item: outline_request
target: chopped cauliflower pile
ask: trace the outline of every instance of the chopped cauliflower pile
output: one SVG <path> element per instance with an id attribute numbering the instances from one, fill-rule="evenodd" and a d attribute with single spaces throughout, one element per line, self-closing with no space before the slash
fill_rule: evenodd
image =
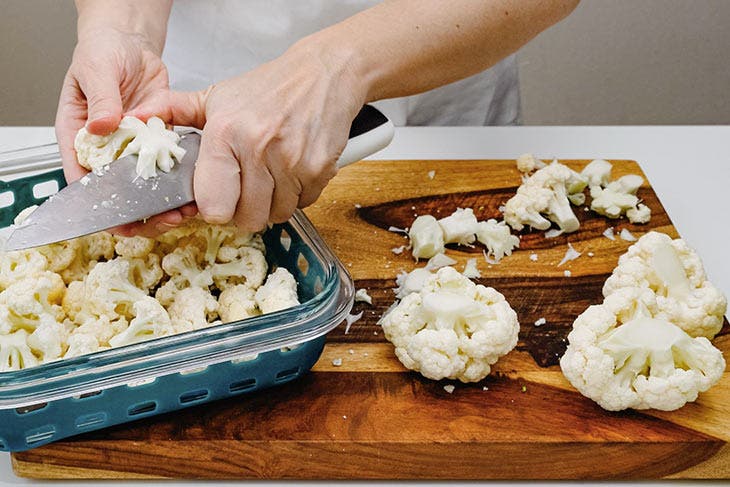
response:
<path id="1" fill-rule="evenodd" d="M 298 305 L 296 280 L 286 269 L 280 267 L 267 276 L 268 267 L 260 234 L 243 234 L 232 225 L 210 225 L 194 219 L 154 239 L 142 237 L 119 237 L 103 232 L 37 248 L 10 252 L 0 252 L 0 371 L 16 370 L 44 363 L 210 326 L 217 323 L 234 321 Z"/>
<path id="2" fill-rule="evenodd" d="M 554 222 L 558 227 L 557 232 L 566 233 L 575 232 L 581 226 L 570 204 L 580 206 L 586 203 L 584 188 L 589 187 L 591 197 L 590 210 L 610 218 L 618 218 L 625 215 L 631 223 L 647 223 L 651 216 L 651 209 L 640 201 L 636 193 L 645 180 L 639 175 L 625 175 L 614 181 L 610 181 L 612 166 L 610 162 L 600 159 L 594 160 L 578 173 L 555 160 L 549 165 L 530 154 L 523 154 L 517 160 L 517 168 L 523 175 L 523 181 L 516 193 L 504 206 L 504 219 L 514 230 L 519 231 L 526 227 L 541 230 L 548 230 Z"/>
<path id="3" fill-rule="evenodd" d="M 407 369 L 416 370 L 429 379 L 457 379 L 463 382 L 477 382 L 489 374 L 491 365 L 514 348 L 517 344 L 519 325 L 516 313 L 502 295 L 493 288 L 475 284 L 451 267 L 443 267 L 433 274 L 423 275 L 423 281 L 415 283 L 418 289 L 403 296 L 402 300 L 383 316 L 380 321 L 386 338 L 394 344 L 396 356 Z"/>
<path id="4" fill-rule="evenodd" d="M 137 118 L 128 116 L 123 118 L 117 130 L 109 135 L 102 136 L 90 134 L 85 128 L 80 129 L 76 136 L 74 144 L 79 164 L 85 168 L 96 173 L 103 173 L 107 165 L 119 158 L 131 155 L 138 155 L 136 170 L 138 176 L 146 179 L 157 176 L 157 168 L 164 172 L 169 172 L 175 164 L 175 160 L 179 162 L 187 152 L 179 146 L 180 136 L 172 130 L 168 130 L 162 120 L 156 117 L 151 117 L 146 124 Z"/>
<path id="5" fill-rule="evenodd" d="M 479 222 L 471 208 L 458 208 L 453 214 L 438 220 L 430 215 L 421 215 L 416 218 L 408 231 L 411 244 L 412 255 L 417 259 L 422 258 L 431 258 L 445 251 L 445 244 L 454 243 L 461 245 L 471 245 L 478 241 L 485 246 L 486 255 L 493 258 L 495 262 L 499 262 L 505 255 L 510 256 L 514 248 L 519 247 L 519 237 L 510 234 L 510 229 L 504 222 L 493 219 Z"/>
<path id="6" fill-rule="evenodd" d="M 698 393 L 706 391 L 720 379 L 725 369 L 725 361 L 721 352 L 709 342 L 720 330 L 727 305 L 726 297 L 707 280 L 701 261 L 695 252 L 681 239 L 674 240 L 662 233 L 650 232 L 643 236 L 619 259 L 619 263 L 603 287 L 604 300 L 602 304 L 590 306 L 576 320 L 568 337 L 569 345 L 560 363 L 564 375 L 580 392 L 608 410 L 645 409 L 675 410 L 697 399 Z"/>

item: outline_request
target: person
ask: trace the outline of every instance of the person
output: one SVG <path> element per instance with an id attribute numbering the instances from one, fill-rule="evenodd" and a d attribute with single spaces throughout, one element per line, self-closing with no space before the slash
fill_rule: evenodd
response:
<path id="1" fill-rule="evenodd" d="M 62 87 L 55 125 L 66 178 L 71 182 L 85 174 L 74 157 L 73 142 L 76 132 L 85 125 L 90 133 L 104 135 L 115 130 L 124 114 L 146 119 L 155 114 L 171 124 L 202 128 L 202 139 L 194 177 L 195 203 L 116 230 L 120 233 L 150 235 L 165 231 L 198 212 L 209 223 L 235 222 L 241 229 L 255 232 L 269 223 L 286 221 L 296 209 L 313 203 L 336 172 L 335 162 L 346 144 L 350 123 L 364 103 L 381 100 L 381 108 L 398 124 L 437 124 L 460 125 L 509 124 L 519 120 L 519 99 L 514 52 L 540 32 L 569 15 L 579 0 L 387 0 L 379 3 L 372 0 L 208 0 L 88 0 L 76 0 L 78 41 Z"/>

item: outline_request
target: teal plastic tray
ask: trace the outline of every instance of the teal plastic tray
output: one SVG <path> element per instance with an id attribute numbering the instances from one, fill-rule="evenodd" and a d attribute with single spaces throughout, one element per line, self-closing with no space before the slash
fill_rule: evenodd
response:
<path id="1" fill-rule="evenodd" d="M 74 435 L 219 399 L 246 394 L 297 379 L 312 367 L 322 352 L 326 333 L 341 323 L 352 307 L 354 288 L 351 278 L 302 212 L 298 211 L 289 222 L 273 226 L 263 235 L 270 267 L 284 266 L 297 278 L 301 305 L 278 312 L 64 360 L 14 372 L 0 373 L 0 451 L 22 451 Z M 20 210 L 47 197 L 48 189 L 65 185 L 60 169 L 0 182 L 0 226 L 8 226 Z"/>

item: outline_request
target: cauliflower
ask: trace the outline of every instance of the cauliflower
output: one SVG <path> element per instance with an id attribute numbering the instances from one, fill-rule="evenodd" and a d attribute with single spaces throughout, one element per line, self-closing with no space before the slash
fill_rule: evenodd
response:
<path id="1" fill-rule="evenodd" d="M 27 249 L 18 251 L 4 252 L 0 253 L 0 290 L 8 287 L 18 280 L 35 275 L 48 269 L 48 264 L 46 258 L 39 252 L 35 249 Z"/>
<path id="2" fill-rule="evenodd" d="M 159 283 L 163 276 L 163 271 L 160 264 L 160 258 L 157 254 L 151 253 L 144 258 L 128 258 L 130 269 L 130 280 L 139 288 L 148 293 L 152 289 Z"/>
<path id="3" fill-rule="evenodd" d="M 290 272 L 283 267 L 279 267 L 271 274 L 266 278 L 266 282 L 258 288 L 255 294 L 255 300 L 262 313 L 270 313 L 298 305 L 297 285 L 296 281 Z"/>
<path id="4" fill-rule="evenodd" d="M 451 267 L 443 267 L 435 274 L 426 278 L 421 291 L 410 293 L 379 321 L 387 339 L 394 344 L 396 355 L 405 367 L 419 372 L 427 378 L 437 380 L 445 378 L 458 379 L 464 382 L 477 382 L 488 375 L 492 364 L 515 347 L 518 337 L 519 325 L 516 314 L 501 294 L 494 289 L 475 284 Z"/>
<path id="5" fill-rule="evenodd" d="M 135 303 L 148 298 L 147 293 L 137 287 L 130 279 L 130 262 L 124 259 L 119 258 L 97 264 L 90 272 L 84 281 L 84 308 L 96 316 L 107 316 L 111 321 L 121 317 L 130 318 L 134 315 L 132 311 Z"/>
<path id="6" fill-rule="evenodd" d="M 122 236 L 114 236 L 114 250 L 118 256 L 130 258 L 145 258 L 154 250 L 155 244 L 155 240 L 141 236 L 124 237 Z"/>
<path id="7" fill-rule="evenodd" d="M 504 220 L 514 229 L 518 231 L 527 226 L 541 230 L 547 230 L 551 225 L 551 221 L 555 223 L 565 232 L 575 232 L 579 227 L 579 221 L 571 209 L 569 197 L 582 192 L 586 185 L 586 179 L 566 166 L 555 161 L 534 173 L 519 187 L 516 194 L 504 206 Z"/>
<path id="8" fill-rule="evenodd" d="M 43 315 L 40 320 L 34 331 L 27 337 L 27 344 L 35 354 L 39 356 L 42 362 L 49 362 L 61 358 L 66 349 L 67 331 L 64 325 L 55 320 L 49 315 Z"/>
<path id="9" fill-rule="evenodd" d="M 240 284 L 245 284 L 250 287 L 257 288 L 263 283 L 266 278 L 268 266 L 263 252 L 252 247 L 241 247 L 237 249 L 237 255 L 231 260 L 227 262 L 214 264 L 209 268 L 214 282 L 216 286 L 219 290 L 224 290 L 228 287 Z"/>
<path id="10" fill-rule="evenodd" d="M 519 247 L 520 239 L 516 236 L 510 234 L 510 227 L 506 225 L 504 221 L 498 221 L 494 219 L 490 219 L 478 223 L 476 235 L 478 241 L 487 247 L 487 255 L 491 255 L 496 261 L 500 261 L 505 255 L 511 255 L 513 249 Z"/>
<path id="11" fill-rule="evenodd" d="M 217 318 L 217 314 L 219 307 L 218 303 L 208 290 L 198 287 L 188 287 L 177 292 L 173 301 L 167 309 L 173 327 L 177 333 L 203 328 L 209 326 L 211 322 Z"/>
<path id="12" fill-rule="evenodd" d="M 22 329 L 13 333 L 0 335 L 0 372 L 15 371 L 25 368 L 31 367 L 39 364 L 39 360 L 35 356 L 30 349 L 27 343 L 28 332 Z"/>
<path id="13" fill-rule="evenodd" d="M 645 223 L 650 220 L 651 210 L 645 205 L 639 203 L 639 199 L 636 195 L 639 188 L 643 183 L 643 177 L 636 175 L 625 175 L 603 187 L 599 185 L 594 185 L 590 186 L 590 193 L 592 198 L 591 209 L 600 214 L 612 218 L 617 218 L 625 214 L 632 223 Z"/>
<path id="14" fill-rule="evenodd" d="M 120 123 L 119 128 L 112 134 L 105 136 L 90 135 L 84 127 L 77 133 L 74 144 L 79 162 L 85 168 L 99 172 L 107 165 L 118 158 L 134 154 L 138 155 L 136 174 L 144 179 L 157 176 L 156 168 L 168 173 L 174 165 L 174 159 L 180 162 L 186 151 L 178 146 L 181 137 L 172 130 L 167 130 L 163 121 L 156 117 L 151 117 L 146 124 L 135 117 L 124 117 Z"/>
<path id="15" fill-rule="evenodd" d="M 224 323 L 236 321 L 260 314 L 255 299 L 255 289 L 243 284 L 239 284 L 229 287 L 220 293 L 218 300 L 218 312 L 221 319 Z"/>
<path id="16" fill-rule="evenodd" d="M 114 239 L 112 235 L 106 232 L 98 232 L 98 233 L 85 236 L 74 239 L 73 250 L 75 253 L 75 258 L 59 272 L 66 284 L 74 281 L 81 281 L 99 261 L 112 259 L 114 256 Z M 50 253 L 54 251 L 49 249 L 46 253 L 50 261 L 58 257 L 58 252 Z M 60 244 L 52 244 L 46 247 L 52 247 Z"/>
<path id="17" fill-rule="evenodd" d="M 422 290 L 425 280 L 433 274 L 428 268 L 418 268 L 408 273 L 404 271 L 400 273 L 396 276 L 396 285 L 399 286 L 395 290 L 397 299 L 401 299 L 410 294 L 415 292 L 419 292 Z"/>
<path id="18" fill-rule="evenodd" d="M 79 254 L 83 253 L 81 239 L 73 239 L 39 247 L 35 249 L 45 257 L 48 263 L 48 270 L 56 273 L 60 273 L 72 266 L 77 259 Z"/>
<path id="19" fill-rule="evenodd" d="M 177 248 L 172 252 L 164 256 L 162 260 L 162 267 L 176 285 L 181 289 L 187 286 L 206 288 L 213 284 L 213 278 L 209 268 L 204 269 L 198 264 L 199 260 L 200 250 L 191 244 L 186 246 Z"/>
<path id="20" fill-rule="evenodd" d="M 727 308 L 727 300 L 723 293 L 708 280 L 699 256 L 681 239 L 672 240 L 668 235 L 653 231 L 644 235 L 635 243 L 619 259 L 618 265 L 604 284 L 603 291 L 605 297 L 625 288 L 649 288 L 656 296 L 658 310 L 656 317 L 670 322 L 678 326 L 693 337 L 700 336 L 712 338 L 720 331 Z"/>
<path id="21" fill-rule="evenodd" d="M 170 317 L 167 312 L 157 300 L 146 295 L 144 298 L 134 302 L 133 307 L 134 317 L 127 328 L 122 332 L 109 339 L 109 344 L 113 347 L 117 347 L 165 336 L 175 333 L 171 321 Z"/>
<path id="22" fill-rule="evenodd" d="M 612 164 L 610 162 L 600 159 L 591 161 L 581 172 L 581 175 L 586 179 L 589 187 L 596 186 L 607 186 L 610 180 L 612 168 Z"/>
<path id="23" fill-rule="evenodd" d="M 675 410 L 696 399 L 699 392 L 705 392 L 720 379 L 726 366 L 721 351 L 717 349 L 704 337 L 693 338 L 668 320 L 657 317 L 655 297 L 648 289 L 625 288 L 607 297 L 603 304 L 590 306 L 576 320 L 568 337 L 569 345 L 560 363 L 564 375 L 580 392 L 608 410 L 645 409 Z"/>
<path id="24" fill-rule="evenodd" d="M 517 167 L 521 173 L 528 174 L 538 169 L 545 167 L 546 165 L 543 161 L 535 158 L 533 154 L 527 153 L 519 156 L 516 161 Z"/>
<path id="25" fill-rule="evenodd" d="M 416 218 L 410 228 L 408 234 L 411 242 L 412 250 L 412 254 L 416 259 L 423 258 L 430 258 L 444 251 L 444 236 L 442 228 L 437 219 L 430 215 L 423 215 Z"/>
<path id="26" fill-rule="evenodd" d="M 96 341 L 98 347 L 109 345 L 109 340 L 114 336 L 124 331 L 128 328 L 129 324 L 125 317 L 120 317 L 114 321 L 110 321 L 108 317 L 102 316 L 81 315 L 77 319 L 82 323 L 70 331 L 69 338 L 73 336 L 82 334 L 92 336 Z"/>
<path id="27" fill-rule="evenodd" d="M 32 277 L 27 277 L 16 282 L 0 293 L 0 305 L 3 322 L 10 325 L 11 330 L 22 328 L 32 331 L 44 320 L 58 321 L 62 319 L 63 311 L 61 304 L 65 289 L 65 285 L 58 275 L 47 270 Z"/>
<path id="28" fill-rule="evenodd" d="M 453 214 L 447 217 L 441 218 L 438 222 L 443 232 L 443 239 L 445 243 L 456 243 L 460 245 L 467 245 L 472 244 L 475 240 L 475 234 L 478 229 L 478 222 L 471 208 L 458 208 Z"/>
<path id="29" fill-rule="evenodd" d="M 68 339 L 68 348 L 63 358 L 71 358 L 96 352 L 102 349 L 94 335 L 85 333 L 77 333 L 75 334 L 71 334 Z"/>

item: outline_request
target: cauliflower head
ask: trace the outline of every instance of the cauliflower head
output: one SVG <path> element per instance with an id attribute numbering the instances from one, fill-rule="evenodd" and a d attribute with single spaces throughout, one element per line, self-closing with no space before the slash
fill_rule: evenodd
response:
<path id="1" fill-rule="evenodd" d="M 615 411 L 631 408 L 644 409 L 675 410 L 696 399 L 699 393 L 707 390 L 721 378 L 726 365 L 721 352 L 704 337 L 693 338 L 671 322 L 656 315 L 657 305 L 653 294 L 648 289 L 628 288 L 620 290 L 606 298 L 603 304 L 590 306 L 576 320 L 568 337 L 569 345 L 560 362 L 563 374 L 583 395 L 593 400 L 605 409 Z"/>
<path id="2" fill-rule="evenodd" d="M 680 327 L 692 337 L 703 336 L 711 339 L 720 331 L 727 308 L 727 300 L 723 293 L 708 280 L 700 258 L 694 250 L 682 239 L 673 239 L 665 234 L 653 231 L 644 235 L 619 258 L 618 265 L 603 285 L 603 296 L 608 296 L 621 289 L 630 288 L 650 289 L 656 295 L 657 309 L 657 318 L 664 319 Z"/>
<path id="3" fill-rule="evenodd" d="M 541 230 L 546 230 L 551 227 L 551 222 L 556 223 L 563 232 L 575 232 L 579 227 L 579 222 L 570 205 L 570 198 L 575 199 L 574 195 L 581 194 L 587 183 L 585 178 L 576 172 L 564 165 L 556 161 L 537 171 L 523 182 L 515 195 L 506 202 L 504 209 L 504 220 L 515 230 L 520 231 L 526 226 Z"/>
<path id="4" fill-rule="evenodd" d="M 463 382 L 477 382 L 488 375 L 493 364 L 517 345 L 519 326 L 517 316 L 502 294 L 491 288 L 475 284 L 452 267 L 444 267 L 426 278 L 421 291 L 409 293 L 389 312 L 380 321 L 386 338 L 394 344 L 396 356 L 405 367 L 419 372 L 429 379 L 457 379 Z"/>

